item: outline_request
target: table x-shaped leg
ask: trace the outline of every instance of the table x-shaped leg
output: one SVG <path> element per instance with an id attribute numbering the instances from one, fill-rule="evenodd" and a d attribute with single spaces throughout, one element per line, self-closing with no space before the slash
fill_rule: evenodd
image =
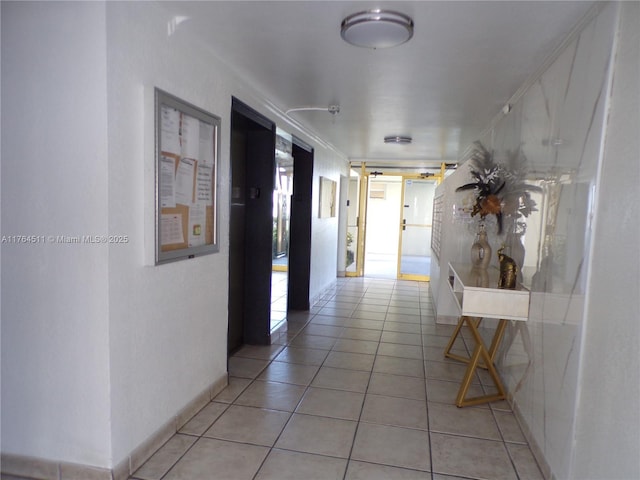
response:
<path id="1" fill-rule="evenodd" d="M 475 322 L 476 330 L 480 325 L 482 318 L 461 316 L 447 345 L 444 352 L 445 357 L 466 363 L 470 362 L 470 358 L 465 357 L 451 352 L 451 350 L 465 322 Z M 493 363 L 500 342 L 503 336 L 506 325 L 506 321 L 501 320 L 495 334 L 488 352 Z M 484 363 L 480 363 L 478 366 L 483 369 L 487 369 L 487 367 Z"/>
<path id="2" fill-rule="evenodd" d="M 470 359 L 457 354 L 450 352 L 463 327 L 466 319 L 467 318 L 471 319 L 471 317 L 460 316 L 457 324 L 444 351 L 444 356 L 455 360 L 463 362 L 468 363 Z M 480 325 L 481 318 L 476 318 L 476 327 Z"/>
<path id="3" fill-rule="evenodd" d="M 445 356 L 463 361 L 468 363 L 466 371 L 456 398 L 456 405 L 459 407 L 475 405 L 488 402 L 505 399 L 506 397 L 504 388 L 494 365 L 493 360 L 496 352 L 505 330 L 507 321 L 502 318 L 499 322 L 489 350 L 488 351 L 478 331 L 478 326 L 481 320 L 470 317 L 462 316 L 455 330 L 445 351 Z M 474 375 L 478 367 L 486 368 L 490 375 L 498 391 L 496 394 L 486 395 L 466 399 L 467 393 Z M 458 334 L 465 322 L 469 328 L 475 341 L 475 347 L 473 353 L 469 359 L 452 354 L 449 351 Z M 482 359 L 483 365 L 479 364 Z"/>

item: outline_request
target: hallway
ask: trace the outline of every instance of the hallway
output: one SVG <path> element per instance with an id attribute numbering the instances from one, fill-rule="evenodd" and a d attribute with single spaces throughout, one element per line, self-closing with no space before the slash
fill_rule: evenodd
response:
<path id="1" fill-rule="evenodd" d="M 507 402 L 457 409 L 453 403 L 465 366 L 445 359 L 442 354 L 453 327 L 435 324 L 428 283 L 368 278 L 338 278 L 335 287 L 309 313 L 295 312 L 274 334 L 274 344 L 268 347 L 245 346 L 229 362 L 230 384 L 175 435 L 134 474 L 130 480 L 349 479 L 377 480 L 415 479 L 446 480 L 463 479 L 504 479 L 537 480 L 543 478 Z M 490 378 L 481 375 L 472 387 L 472 394 L 488 388 Z M 458 339 L 457 351 L 467 353 L 469 344 Z"/>

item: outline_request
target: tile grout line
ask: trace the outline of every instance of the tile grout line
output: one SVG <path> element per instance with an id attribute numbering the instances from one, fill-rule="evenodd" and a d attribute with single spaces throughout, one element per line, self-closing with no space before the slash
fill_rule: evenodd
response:
<path id="1" fill-rule="evenodd" d="M 268 447 L 267 453 L 260 463 L 253 476 L 252 479 L 255 479 L 274 449 L 276 444 L 291 421 L 295 412 L 295 411 L 302 401 L 309 387 L 310 386 L 306 386 L 304 391 L 299 400 L 291 412 L 288 412 L 289 416 L 282 429 L 274 441 L 272 445 Z M 283 346 L 282 350 L 272 357 L 264 368 L 260 370 L 247 387 L 247 388 L 252 384 L 257 381 L 258 377 L 274 362 L 277 357 L 285 348 L 289 347 L 294 340 L 298 337 L 311 322 L 312 318 L 319 314 L 317 313 L 307 319 L 302 327 L 292 338 L 287 340 Z M 288 322 L 288 318 L 286 316 L 281 324 Z M 319 367 L 314 377 L 314 379 L 319 371 Z M 234 400 L 234 402 L 238 399 L 240 395 Z"/>
<path id="2" fill-rule="evenodd" d="M 367 395 L 373 374 L 373 372 L 378 354 L 379 349 L 382 342 L 382 336 L 384 329 L 384 320 L 383 323 L 383 328 L 382 328 L 374 356 L 373 364 L 371 366 L 371 370 L 369 373 L 369 377 L 363 396 L 362 403 L 360 407 L 360 411 L 353 436 L 347 460 L 347 464 L 343 476 L 343 480 L 346 480 L 346 476 L 350 465 L 352 461 L 352 456 L 355 445 L 356 440 L 360 426 L 365 404 L 367 399 Z M 387 313 L 389 306 L 387 303 Z M 357 304 L 360 305 L 361 301 Z M 385 319 L 386 317 L 386 311 L 385 313 Z"/>
<path id="3" fill-rule="evenodd" d="M 309 318 L 300 331 L 294 335 L 294 337 L 284 345 L 282 350 L 272 357 L 270 356 L 268 363 L 256 373 L 255 377 L 251 378 L 249 383 L 245 386 L 216 418 L 204 431 L 201 435 L 186 434 L 188 435 L 197 437 L 197 440 L 182 454 L 160 478 L 160 480 L 164 479 L 171 471 L 202 438 L 210 438 L 203 435 L 229 410 L 231 406 L 237 405 L 235 403 L 240 396 L 253 384 L 257 381 L 257 377 L 265 371 L 268 366 L 272 363 L 279 353 L 290 344 L 293 339 L 298 336 L 303 329 L 308 325 L 315 314 Z M 272 446 L 258 469 L 259 470 L 272 449 Z M 245 442 L 232 442 L 240 444 L 253 445 Z M 204 407 L 191 418 L 193 418 L 205 408 Z M 178 430 L 171 438 L 180 433 Z M 155 452 L 159 451 L 170 439 L 166 443 Z M 208 403 L 211 403 L 216 399 L 214 398 Z M 293 415 L 292 411 L 289 418 Z M 235 377 L 239 379 L 244 377 Z M 253 358 L 251 357 L 243 357 L 246 358 Z"/>
<path id="4" fill-rule="evenodd" d="M 182 434 L 180 435 L 185 435 L 197 438 L 185 451 L 169 468 L 160 478 L 160 480 L 164 479 L 171 471 L 187 454 L 203 437 L 204 433 L 208 430 L 206 428 L 202 435 Z M 181 433 L 178 431 L 170 437 L 168 441 L 163 444 L 154 454 L 161 450 L 172 438 Z M 220 416 L 229 409 L 230 405 L 227 406 L 220 415 Z M 190 420 L 192 419 L 206 407 L 206 404 L 205 407 L 195 414 Z M 212 402 L 210 401 L 207 405 Z M 211 425 L 216 422 L 214 421 Z M 143 464 L 140 468 L 142 468 Z"/>
<path id="5" fill-rule="evenodd" d="M 213 438 L 211 437 L 205 437 L 205 433 L 232 407 L 244 392 L 257 382 L 270 381 L 268 380 L 259 380 L 258 377 L 277 360 L 278 356 L 287 348 L 291 347 L 291 343 L 297 338 L 304 334 L 305 330 L 312 322 L 312 321 L 318 314 L 317 313 L 310 316 L 300 323 L 302 325 L 290 339 L 284 334 L 280 337 L 284 339 L 283 343 L 278 343 L 278 348 L 265 359 L 265 365 L 252 377 L 248 379 L 249 383 L 242 388 L 234 398 L 203 432 L 202 434 L 180 433 L 183 435 L 197 438 L 194 442 L 169 468 L 160 478 L 164 479 L 198 442 L 201 438 Z M 355 443 L 360 427 L 361 423 L 368 423 L 362 421 L 366 400 L 368 395 L 374 395 L 369 393 L 376 361 L 379 358 L 384 356 L 380 354 L 381 345 L 383 342 L 383 334 L 388 323 L 395 320 L 388 320 L 389 311 L 394 293 L 401 293 L 397 287 L 397 282 L 394 282 L 392 289 L 391 287 L 392 294 L 386 305 L 386 311 L 385 315 L 377 342 L 373 363 L 368 371 L 368 378 L 360 408 L 358 419 L 355 420 L 356 426 L 354 431 L 347 459 L 318 453 L 305 452 L 311 455 L 341 459 L 346 460 L 346 466 L 342 479 L 346 479 L 349 466 L 353 460 L 352 459 Z M 422 362 L 422 375 L 424 380 L 425 390 L 425 408 L 427 412 L 427 429 L 429 442 L 430 472 L 430 477 L 433 480 L 436 475 L 433 464 L 432 433 L 437 433 L 431 431 L 431 424 L 429 416 L 429 395 L 427 383 L 427 373 L 425 353 L 425 327 L 431 323 L 425 323 L 424 311 L 430 307 L 422 305 L 421 299 L 429 290 L 418 289 L 419 318 L 420 324 L 420 343 Z M 297 410 L 312 387 L 312 383 L 317 377 L 320 371 L 326 364 L 327 360 L 332 352 L 339 352 L 339 350 L 335 350 L 337 340 L 343 337 L 334 337 L 336 341 L 331 346 L 322 360 L 312 378 L 304 386 L 304 391 L 291 412 L 281 410 L 289 415 L 284 425 L 271 446 L 263 445 L 269 449 L 257 469 L 253 477 L 255 479 L 269 457 L 269 456 L 276 448 L 275 446 L 292 420 L 293 417 Z M 500 442 L 507 451 L 507 454 L 513 470 L 518 479 L 523 478 L 518 472 L 515 461 L 513 456 L 507 447 L 508 443 L 520 444 L 517 442 L 507 442 L 503 433 L 499 426 L 497 416 L 501 410 L 496 410 L 490 406 L 491 416 L 498 430 Z M 361 304 L 365 294 L 374 285 L 368 284 L 360 294 L 360 300 L 348 318 L 352 319 L 356 319 L 359 317 L 352 317 L 356 309 Z M 475 436 L 468 437 L 465 435 L 443 432 L 438 432 L 450 436 L 461 436 L 467 438 L 483 438 Z M 252 443 L 229 440 L 230 442 L 248 445 L 258 445 Z M 303 413 L 298 413 L 301 415 L 307 415 L 317 417 L 325 417 L 325 415 L 319 415 Z M 331 298 L 335 299 L 340 291 L 338 288 L 333 294 Z M 339 326 L 344 330 L 350 326 L 344 324 Z M 314 347 L 303 346 L 301 348 L 314 350 Z M 298 452 L 284 447 L 282 450 L 293 452 Z M 391 466 L 386 464 L 378 464 L 374 461 L 368 461 L 368 463 Z M 480 382 L 481 388 L 486 389 L 484 383 Z M 168 441 L 157 450 L 158 451 L 164 447 Z M 274 382 L 287 384 L 287 382 L 274 381 Z M 252 408 L 262 409 L 267 407 L 254 407 Z M 415 470 L 427 474 L 424 470 Z M 452 381 L 454 380 L 442 379 L 442 381 Z M 526 441 L 525 444 L 529 449 L 530 447 Z M 132 473 L 132 479 L 137 478 Z M 389 375 L 403 375 L 389 373 Z M 466 344 L 463 337 L 463 341 L 466 349 Z M 385 395 L 383 392 L 378 395 Z M 209 402 L 214 402 L 215 398 Z M 332 418 L 339 418 L 334 416 Z"/>
<path id="6" fill-rule="evenodd" d="M 425 408 L 427 412 L 427 428 L 429 445 L 428 445 L 430 469 L 430 475 L 432 480 L 434 480 L 434 471 L 432 441 L 432 435 L 430 417 L 428 404 L 429 402 L 429 397 L 427 381 L 426 362 L 424 348 L 424 325 L 422 313 L 423 305 L 422 307 L 421 297 L 422 293 L 419 289 L 419 298 L 420 320 L 421 341 L 422 359 L 422 363 L 425 385 Z M 431 306 L 431 311 L 434 309 Z"/>
<path id="7" fill-rule="evenodd" d="M 319 366 L 313 377 L 305 387 L 305 389 L 297 403 L 291 412 L 287 421 L 269 449 L 267 454 L 260 464 L 252 478 L 255 479 L 264 465 L 267 459 L 274 449 L 278 441 L 288 426 L 291 422 L 296 411 L 302 402 L 305 396 L 311 387 L 311 385 L 319 373 L 322 367 L 325 363 L 329 355 L 333 350 L 333 344 L 332 347 Z M 304 325 L 286 344 L 284 348 L 288 347 L 304 330 L 311 322 L 312 316 Z M 273 362 L 277 356 L 276 354 L 269 362 L 257 375 L 255 379 L 251 382 L 256 381 L 258 376 L 266 370 Z M 324 305 L 336 297 L 336 292 L 331 297 Z M 348 467 L 349 459 L 347 457 L 347 465 L 345 468 L 345 476 Z M 282 449 L 285 450 L 300 453 L 300 452 L 287 449 Z M 364 397 L 363 399 L 363 404 L 364 406 Z M 354 435 L 354 442 L 355 440 L 355 433 Z"/>

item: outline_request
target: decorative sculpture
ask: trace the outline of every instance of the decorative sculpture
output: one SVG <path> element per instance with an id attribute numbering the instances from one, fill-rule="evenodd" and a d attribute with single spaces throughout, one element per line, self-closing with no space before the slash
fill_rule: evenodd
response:
<path id="1" fill-rule="evenodd" d="M 498 288 L 505 289 L 515 289 L 517 283 L 518 267 L 515 261 L 510 257 L 503 253 L 504 247 L 503 245 L 497 252 L 500 268 L 500 272 Z"/>

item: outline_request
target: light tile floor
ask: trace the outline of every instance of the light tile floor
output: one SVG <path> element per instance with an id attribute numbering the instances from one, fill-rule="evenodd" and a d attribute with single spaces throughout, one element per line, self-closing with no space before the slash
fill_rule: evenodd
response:
<path id="1" fill-rule="evenodd" d="M 287 305 L 288 283 L 288 272 L 272 271 L 271 298 L 271 308 L 270 317 L 271 331 L 282 324 L 287 319 Z"/>
<path id="2" fill-rule="evenodd" d="M 273 344 L 267 347 L 245 346 L 229 360 L 230 385 L 181 429 L 136 472 L 131 480 L 257 480 L 278 479 L 402 480 L 507 479 L 538 480 L 543 478 L 514 416 L 506 401 L 459 409 L 453 404 L 465 366 L 443 358 L 442 353 L 453 327 L 435 324 L 428 283 L 366 278 L 341 278 L 310 312 L 293 312 L 273 335 Z M 473 383 L 471 395 L 491 390 L 489 376 L 479 375 Z M 463 337 L 454 345 L 457 352 L 469 354 Z"/>

